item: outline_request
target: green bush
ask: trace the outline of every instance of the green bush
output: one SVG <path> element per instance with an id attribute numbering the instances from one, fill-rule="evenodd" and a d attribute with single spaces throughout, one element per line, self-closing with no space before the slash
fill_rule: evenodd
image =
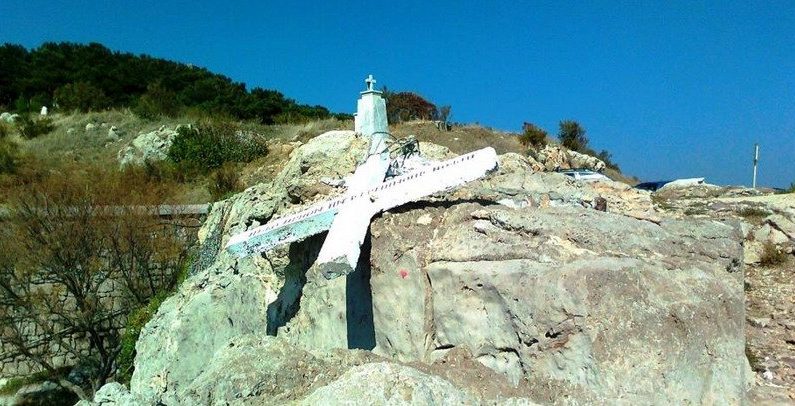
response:
<path id="1" fill-rule="evenodd" d="M 184 172 L 193 174 L 197 173 L 204 174 L 212 170 L 219 168 L 228 162 L 248 162 L 267 153 L 267 148 L 263 140 L 242 133 L 238 125 L 233 123 L 221 121 L 206 121 L 195 126 L 189 127 L 181 127 L 174 139 L 168 153 L 169 158 Z"/>
<path id="2" fill-rule="evenodd" d="M 390 123 L 395 123 L 413 120 L 428 120 L 439 116 L 438 108 L 432 103 L 416 93 L 412 92 L 392 92 L 383 87 L 383 96 L 386 100 L 387 116 Z"/>
<path id="3" fill-rule="evenodd" d="M 110 102 L 102 90 L 87 82 L 81 81 L 67 84 L 55 90 L 54 94 L 54 98 L 57 103 L 59 108 L 65 111 L 77 110 L 81 112 L 88 112 L 92 110 L 107 108 Z"/>
<path id="4" fill-rule="evenodd" d="M 31 139 L 50 133 L 55 127 L 53 124 L 51 119 L 47 117 L 41 117 L 35 118 L 31 115 L 21 115 L 15 122 L 17 130 L 22 138 Z"/>
<path id="5" fill-rule="evenodd" d="M 182 107 L 177 100 L 177 94 L 166 88 L 158 81 L 147 86 L 147 92 L 140 96 L 135 106 L 131 109 L 133 113 L 144 119 L 150 120 L 154 120 L 164 116 L 167 117 L 174 117 L 178 115 Z"/>
<path id="6" fill-rule="evenodd" d="M 588 145 L 588 139 L 586 135 L 586 131 L 578 122 L 571 120 L 564 120 L 559 123 L 559 128 L 558 137 L 562 145 L 570 150 L 580 152 L 584 152 Z"/>
<path id="7" fill-rule="evenodd" d="M 19 163 L 19 150 L 17 145 L 9 139 L 5 137 L 0 137 L 0 174 L 5 173 L 15 173 Z"/>
<path id="8" fill-rule="evenodd" d="M 235 165 L 228 163 L 223 166 L 212 173 L 209 180 L 210 182 L 208 189 L 214 201 L 222 200 L 239 191 L 243 188 L 238 169 Z"/>
<path id="9" fill-rule="evenodd" d="M 539 127 L 531 123 L 525 122 L 523 126 L 523 133 L 519 139 L 520 143 L 525 146 L 531 146 L 535 148 L 539 148 L 545 146 L 547 143 L 547 132 Z"/>
<path id="10" fill-rule="evenodd" d="M 128 317 L 121 340 L 121 346 L 119 354 L 116 361 L 118 367 L 116 375 L 117 380 L 125 384 L 129 384 L 131 378 L 134 370 L 135 346 L 141 331 L 145 325 L 155 314 L 164 300 L 169 296 L 168 292 L 163 292 L 151 298 L 148 304 L 132 312 Z"/>
<path id="11" fill-rule="evenodd" d="M 600 151 L 598 154 L 594 151 L 589 149 L 589 154 L 595 156 L 604 162 L 607 168 L 613 169 L 621 173 L 620 167 L 612 160 L 612 155 L 609 151 L 605 150 Z"/>
<path id="12" fill-rule="evenodd" d="M 152 297 L 147 304 L 130 313 L 127 320 L 121 340 L 120 351 L 116 359 L 117 365 L 116 380 L 128 386 L 134 371 L 134 361 L 136 354 L 135 346 L 140 335 L 142 329 L 151 319 L 156 313 L 163 302 L 175 292 L 178 288 L 187 278 L 190 270 L 195 258 L 193 255 L 189 255 L 186 261 L 184 261 L 179 271 L 175 277 L 175 281 L 173 287 Z"/>

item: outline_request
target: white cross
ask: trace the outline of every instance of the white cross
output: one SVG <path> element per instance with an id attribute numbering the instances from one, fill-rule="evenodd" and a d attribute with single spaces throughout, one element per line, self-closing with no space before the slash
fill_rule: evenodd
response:
<path id="1" fill-rule="evenodd" d="M 348 269 L 341 271 L 337 268 L 330 268 L 325 276 L 329 278 L 352 272 L 355 267 L 359 254 L 359 247 L 372 217 L 377 213 L 444 190 L 449 190 L 484 176 L 497 168 L 498 164 L 495 150 L 491 146 L 487 148 L 453 158 L 368 187 L 356 193 L 318 203 L 300 212 L 272 220 L 263 225 L 232 237 L 226 245 L 226 249 L 240 256 L 245 256 L 270 249 L 279 245 L 300 240 L 331 228 L 338 213 L 350 212 L 354 208 L 356 224 L 348 224 L 348 234 L 334 241 L 325 240 L 324 249 L 331 248 L 330 252 L 338 253 L 338 248 L 347 249 L 355 245 L 356 250 L 345 252 L 345 263 L 335 264 Z M 318 262 L 323 263 L 319 255 Z"/>
<path id="2" fill-rule="evenodd" d="M 365 81 L 367 85 L 367 89 L 368 91 L 372 91 L 373 89 L 373 87 L 376 82 L 376 80 L 374 79 L 372 74 L 371 73 Z"/>

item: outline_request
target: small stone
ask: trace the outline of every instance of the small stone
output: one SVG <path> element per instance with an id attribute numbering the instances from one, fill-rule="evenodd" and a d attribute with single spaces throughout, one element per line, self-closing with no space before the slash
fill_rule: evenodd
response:
<path id="1" fill-rule="evenodd" d="M 431 215 L 426 213 L 421 216 L 416 220 L 416 224 L 423 225 L 430 225 L 433 219 Z"/>
<path id="2" fill-rule="evenodd" d="M 767 327 L 770 322 L 770 318 L 748 318 L 747 320 L 752 326 L 760 328 L 764 328 Z"/>
<path id="3" fill-rule="evenodd" d="M 475 219 L 487 219 L 491 216 L 489 216 L 489 212 L 486 210 L 480 209 L 482 210 L 477 210 L 471 213 L 472 218 Z"/>
<path id="4" fill-rule="evenodd" d="M 87 125 L 86 123 L 85 130 L 87 131 L 91 131 L 97 128 L 96 124 L 92 123 L 88 123 Z"/>
<path id="5" fill-rule="evenodd" d="M 483 220 L 476 220 L 474 224 L 474 228 L 476 232 L 483 234 L 487 234 L 488 232 L 488 228 L 490 227 L 491 223 L 487 221 Z"/>
<path id="6" fill-rule="evenodd" d="M 114 139 L 115 140 L 119 138 L 120 138 L 120 133 L 117 127 L 115 126 L 111 126 L 108 131 L 108 138 Z"/>

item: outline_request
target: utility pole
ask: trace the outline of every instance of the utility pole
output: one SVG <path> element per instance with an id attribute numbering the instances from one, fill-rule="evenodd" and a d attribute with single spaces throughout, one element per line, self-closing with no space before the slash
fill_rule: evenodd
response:
<path id="1" fill-rule="evenodd" d="M 757 170 L 759 155 L 759 147 L 758 142 L 755 146 L 754 156 L 753 163 L 753 173 L 752 188 L 756 189 L 757 177 Z"/>

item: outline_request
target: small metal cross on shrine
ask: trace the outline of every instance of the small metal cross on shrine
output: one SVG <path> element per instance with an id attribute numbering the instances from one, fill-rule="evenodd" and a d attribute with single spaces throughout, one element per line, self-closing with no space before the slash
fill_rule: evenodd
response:
<path id="1" fill-rule="evenodd" d="M 371 73 L 365 81 L 367 85 L 367 89 L 368 91 L 372 91 L 376 81 Z"/>

